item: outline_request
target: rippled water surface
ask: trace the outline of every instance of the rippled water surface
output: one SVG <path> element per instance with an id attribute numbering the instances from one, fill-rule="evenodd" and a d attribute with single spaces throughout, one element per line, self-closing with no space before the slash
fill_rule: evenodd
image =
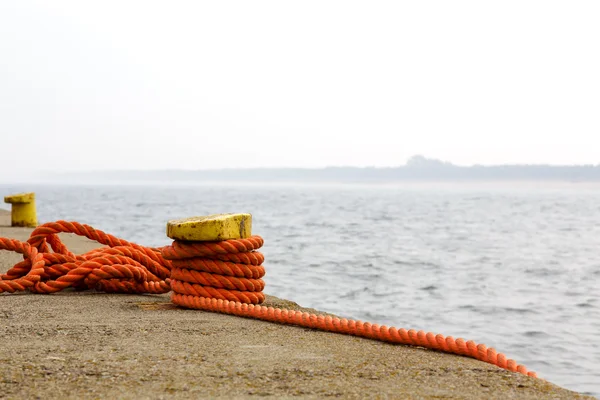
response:
<path id="1" fill-rule="evenodd" d="M 254 232 L 265 239 L 267 293 L 339 315 L 399 327 L 419 329 L 470 339 L 492 346 L 552 382 L 573 390 L 600 396 L 600 186 L 576 184 L 468 184 L 372 186 L 360 185 L 162 185 L 68 186 L 0 186 L 2 194 L 33 190 L 37 192 L 39 218 L 44 222 L 62 219 L 81 221 L 131 241 L 153 246 L 169 244 L 164 232 L 168 219 L 225 212 L 252 212 Z"/>

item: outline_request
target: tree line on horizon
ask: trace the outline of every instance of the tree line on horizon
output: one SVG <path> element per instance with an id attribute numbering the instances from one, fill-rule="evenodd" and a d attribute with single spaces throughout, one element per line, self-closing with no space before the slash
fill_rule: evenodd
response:
<path id="1" fill-rule="evenodd" d="M 409 159 L 406 165 L 397 167 L 329 167 L 316 169 L 298 168 L 260 168 L 238 169 L 196 170 L 117 171 L 106 171 L 84 172 L 71 175 L 91 177 L 97 179 L 183 181 L 235 180 L 244 181 L 316 181 L 363 182 L 421 181 L 512 180 L 593 181 L 600 181 L 600 165 L 561 166 L 541 165 L 456 166 L 450 163 L 415 155 Z"/>

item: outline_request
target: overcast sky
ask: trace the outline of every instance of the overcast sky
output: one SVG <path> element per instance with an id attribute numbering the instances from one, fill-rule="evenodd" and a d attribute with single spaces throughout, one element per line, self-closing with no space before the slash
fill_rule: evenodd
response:
<path id="1" fill-rule="evenodd" d="M 401 165 L 415 153 L 463 164 L 530 163 L 574 164 L 600 162 L 600 2 L 594 1 L 308 1 L 79 1 L 16 1 L 0 2 L 0 169 L 5 175 L 19 165 L 20 171 L 52 170 L 255 167 L 284 166 L 316 167 L 332 165 L 381 166 Z"/>

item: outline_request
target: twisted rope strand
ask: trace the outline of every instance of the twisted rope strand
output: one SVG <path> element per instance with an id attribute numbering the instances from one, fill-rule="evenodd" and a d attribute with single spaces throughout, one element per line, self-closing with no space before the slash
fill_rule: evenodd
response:
<path id="1" fill-rule="evenodd" d="M 175 241 L 172 246 L 163 248 L 162 255 L 167 259 L 179 259 L 201 257 L 208 257 L 226 254 L 246 253 L 259 248 L 264 244 L 264 240 L 259 236 L 253 236 L 246 239 L 235 239 L 216 242 L 187 242 Z"/>
<path id="2" fill-rule="evenodd" d="M 231 290 L 250 291 L 259 292 L 263 290 L 265 286 L 263 279 L 252 279 L 240 278 L 229 276 L 213 274 L 194 270 L 189 270 L 181 268 L 173 268 L 171 272 L 171 280 L 175 279 L 182 281 L 201 284 L 205 286 L 210 286 L 218 288 L 222 288 Z"/>
<path id="3" fill-rule="evenodd" d="M 194 270 L 209 272 L 209 273 L 237 277 L 255 279 L 259 279 L 265 275 L 265 268 L 261 265 L 258 266 L 219 260 L 205 259 L 199 257 L 197 258 L 191 258 L 180 260 L 172 260 L 172 264 L 173 268 L 193 269 Z"/>

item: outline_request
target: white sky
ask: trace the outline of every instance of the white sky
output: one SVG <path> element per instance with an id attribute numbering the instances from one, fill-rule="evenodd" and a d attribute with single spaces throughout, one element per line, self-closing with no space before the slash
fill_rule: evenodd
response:
<path id="1" fill-rule="evenodd" d="M 414 153 L 462 164 L 529 163 L 600 163 L 600 2 L 595 1 L 324 1 L 95 1 L 18 1 L 0 1 L 0 172 L 51 170 L 255 167 L 282 166 L 317 167 L 331 165 L 381 166 L 401 165 Z"/>

